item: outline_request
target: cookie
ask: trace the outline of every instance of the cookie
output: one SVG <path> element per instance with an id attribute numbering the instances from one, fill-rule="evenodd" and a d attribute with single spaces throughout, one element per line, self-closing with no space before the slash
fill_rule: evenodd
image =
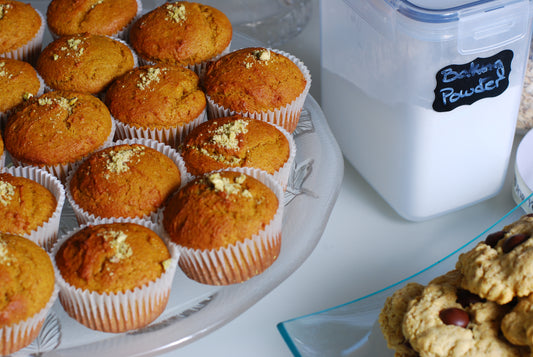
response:
<path id="1" fill-rule="evenodd" d="M 466 289 L 482 297 L 500 304 L 505 304 L 511 301 L 515 297 L 524 297 L 533 293 L 533 239 L 529 239 L 533 233 L 533 215 L 525 215 L 518 220 L 506 226 L 500 231 L 488 235 L 484 241 L 477 244 L 475 248 L 470 251 L 460 255 L 456 267 L 462 274 L 461 286 Z"/>
<path id="2" fill-rule="evenodd" d="M 409 302 L 417 297 L 422 293 L 424 286 L 417 283 L 409 283 L 400 289 L 396 290 L 393 294 L 387 298 L 383 308 L 378 318 L 379 323 L 384 337 L 387 342 L 387 346 L 395 351 L 395 357 L 414 357 L 419 356 L 417 352 L 413 350 L 402 333 L 402 324 Z"/>
<path id="3" fill-rule="evenodd" d="M 504 316 L 501 325 L 502 334 L 513 344 L 523 346 L 528 346 L 533 350 L 533 294 L 525 298 L 521 298 L 511 312 Z"/>
<path id="4" fill-rule="evenodd" d="M 425 287 L 420 296 L 410 302 L 404 317 L 402 327 L 403 334 L 414 350 L 419 352 L 420 356 L 458 356 L 481 356 L 490 357 L 523 356 L 526 349 L 512 345 L 500 335 L 500 324 L 503 317 L 509 310 L 509 306 L 502 306 L 490 301 L 485 300 L 460 288 L 459 284 L 463 277 L 458 271 L 454 270 L 432 281 Z"/>

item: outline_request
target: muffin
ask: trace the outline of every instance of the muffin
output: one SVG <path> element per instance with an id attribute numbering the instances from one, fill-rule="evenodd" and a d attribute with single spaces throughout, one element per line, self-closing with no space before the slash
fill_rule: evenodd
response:
<path id="1" fill-rule="evenodd" d="M 88 33 L 100 35 L 114 36 L 126 40 L 126 35 L 130 26 L 142 10 L 142 5 L 140 0 L 115 0 L 111 1 L 95 0 L 53 0 L 49 3 L 46 14 L 48 28 L 55 39 L 62 36 L 84 33 Z"/>
<path id="2" fill-rule="evenodd" d="M 109 111 L 103 102 L 91 95 L 81 93 L 61 91 L 48 92 L 37 98 L 31 98 L 18 110 L 10 116 L 6 125 L 4 136 L 6 149 L 15 163 L 19 165 L 40 167 L 54 174 L 62 180 L 75 163 L 101 147 L 112 140 L 114 133 L 113 122 Z"/>
<path id="3" fill-rule="evenodd" d="M 145 14 L 132 25 L 129 35 L 129 42 L 140 58 L 146 62 L 161 63 L 183 66 L 188 66 L 201 76 L 208 61 L 228 52 L 232 37 L 232 26 L 226 15 L 217 9 L 210 6 L 193 2 L 179 1 L 166 3 Z"/>
<path id="4" fill-rule="evenodd" d="M 0 58 L 0 92 L 3 94 L 0 97 L 0 127 L 3 129 L 8 116 L 9 116 L 14 108 L 33 96 L 40 96 L 44 90 L 44 84 L 37 72 L 30 64 L 24 61 L 5 58 Z"/>
<path id="5" fill-rule="evenodd" d="M 29 4 L 23 2 L 11 0 L 0 0 L 0 57 L 16 59 L 27 61 L 33 63 L 41 50 L 45 27 L 45 23 L 43 15 Z"/>
<path id="6" fill-rule="evenodd" d="M 105 220 L 97 224 L 81 227 L 68 234 L 54 247 L 53 254 L 60 291 L 59 299 L 64 309 L 71 317 L 87 327 L 99 331 L 119 333 L 144 327 L 157 318 L 165 309 L 169 296 L 178 256 L 174 248 L 169 248 L 156 232 L 157 226 L 146 222 L 125 220 L 119 221 Z"/>
<path id="7" fill-rule="evenodd" d="M 47 314 L 54 302 L 57 295 L 53 266 L 50 258 L 44 250 L 28 239 L 15 235 L 0 232 L 0 274 L 2 281 L 0 285 L 0 356 L 8 355 L 28 345 L 37 337 Z"/>
<path id="8" fill-rule="evenodd" d="M 10 167 L 0 172 L 0 217 L 0 231 L 26 237 L 46 249 L 50 249 L 55 242 L 59 227 L 61 213 L 65 198 L 64 188 L 56 178 L 45 171 L 32 167 Z"/>
<path id="9" fill-rule="evenodd" d="M 229 116 L 237 113 L 273 123 L 283 127 L 290 133 L 295 130 L 311 83 L 311 78 L 309 72 L 303 63 L 285 52 L 256 47 L 237 50 L 226 55 L 209 65 L 202 83 L 208 99 L 208 114 L 210 118 L 216 117 Z"/>
<path id="10" fill-rule="evenodd" d="M 160 209 L 172 193 L 180 188 L 182 181 L 186 176 L 184 166 L 181 158 L 175 150 L 161 143 L 146 139 L 137 141 L 133 140 L 120 141 L 91 155 L 75 170 L 69 176 L 67 183 L 67 197 L 73 209 L 80 224 L 90 222 L 100 218 L 114 218 L 125 217 L 146 219 L 156 222 Z"/>
<path id="11" fill-rule="evenodd" d="M 171 198 L 163 213 L 162 224 L 171 241 L 178 246 L 180 254 L 179 265 L 188 277 L 198 282 L 213 285 L 225 285 L 243 282 L 265 271 L 278 257 L 281 245 L 281 227 L 283 211 L 282 196 L 282 187 L 269 175 L 263 171 L 251 169 L 234 169 L 205 174 L 190 181 Z"/>
<path id="12" fill-rule="evenodd" d="M 188 132 L 200 123 L 206 120 L 206 102 L 205 95 L 199 87 L 199 80 L 197 75 L 187 68 L 167 65 L 154 65 L 135 68 L 114 81 L 106 92 L 105 102 L 116 121 L 117 132 L 116 137 L 120 139 L 133 138 L 148 138 L 163 142 L 173 147 L 177 146 Z"/>
<path id="13" fill-rule="evenodd" d="M 237 167 L 251 167 L 261 169 L 275 176 L 276 180 L 285 188 L 287 184 L 296 153 L 296 147 L 292 136 L 285 130 L 267 122 L 238 115 L 214 119 L 201 124 L 186 137 L 180 151 L 188 172 L 195 176 L 226 168 Z"/>
<path id="14" fill-rule="evenodd" d="M 102 93 L 112 81 L 136 66 L 136 59 L 131 49 L 121 40 L 105 36 L 84 33 L 60 37 L 46 46 L 37 59 L 36 68 L 48 87 L 53 90 L 63 90 L 94 94 Z"/>

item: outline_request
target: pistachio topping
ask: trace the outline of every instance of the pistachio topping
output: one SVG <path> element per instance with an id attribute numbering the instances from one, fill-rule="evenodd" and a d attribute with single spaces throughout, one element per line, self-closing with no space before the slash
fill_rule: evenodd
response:
<path id="1" fill-rule="evenodd" d="M 22 97 L 24 101 L 26 101 L 30 99 L 34 96 L 32 93 L 28 92 L 24 92 Z"/>
<path id="2" fill-rule="evenodd" d="M 7 63 L 3 62 L 0 62 L 0 77 L 7 77 L 9 79 L 13 77 L 13 75 L 6 70 L 5 65 Z"/>
<path id="3" fill-rule="evenodd" d="M 245 60 L 245 68 L 249 68 L 253 67 L 254 63 L 257 61 L 263 62 L 268 65 L 268 62 L 271 58 L 271 51 L 268 49 L 261 49 L 257 50 L 254 50 L 246 57 L 251 59 L 251 61 L 247 60 Z"/>
<path id="4" fill-rule="evenodd" d="M 78 99 L 77 97 L 69 98 L 62 97 L 54 98 L 44 97 L 42 97 L 38 99 L 38 104 L 42 106 L 49 105 L 54 105 L 54 104 L 58 105 L 63 109 L 67 110 L 70 115 L 72 113 L 76 103 L 77 103 Z"/>
<path id="5" fill-rule="evenodd" d="M 209 157 L 218 162 L 223 162 L 233 166 L 237 165 L 238 167 L 242 161 L 242 159 L 238 157 L 233 157 L 229 158 L 221 154 L 218 154 L 210 152 L 204 148 L 201 148 L 195 147 L 195 149 L 199 150 L 202 155 Z"/>
<path id="6" fill-rule="evenodd" d="M 15 193 L 15 187 L 9 183 L 4 181 L 0 181 L 0 202 L 3 206 L 7 206 L 9 204 L 13 197 Z"/>
<path id="7" fill-rule="evenodd" d="M 212 142 L 226 148 L 231 149 L 239 149 L 239 144 L 238 135 L 243 134 L 248 132 L 247 126 L 249 122 L 239 119 L 232 122 L 223 125 L 214 130 L 214 134 L 211 139 Z"/>
<path id="8" fill-rule="evenodd" d="M 120 231 L 115 231 L 111 230 L 104 233 L 102 235 L 107 242 L 109 242 L 110 246 L 113 250 L 114 254 L 109 260 L 113 263 L 117 263 L 121 260 L 125 259 L 132 256 L 133 252 L 131 246 L 125 240 L 129 237 L 124 232 Z"/>
<path id="9" fill-rule="evenodd" d="M 208 180 L 213 186 L 216 192 L 224 192 L 229 195 L 236 194 L 240 194 L 245 197 L 251 198 L 252 194 L 246 189 L 242 185 L 247 177 L 243 175 L 236 177 L 232 183 L 228 177 L 222 177 L 219 173 L 216 173 L 208 175 Z"/>
<path id="10" fill-rule="evenodd" d="M 140 76 L 140 80 L 138 81 L 137 86 L 139 89 L 144 90 L 153 82 L 159 82 L 160 80 L 161 69 L 157 68 L 152 68 L 151 66 L 146 73 L 140 73 L 139 78 Z"/>
<path id="11" fill-rule="evenodd" d="M 163 261 L 162 264 L 163 269 L 165 272 L 170 268 L 172 259 L 170 258 L 168 259 Z"/>
<path id="12" fill-rule="evenodd" d="M 142 154 L 144 148 L 140 146 L 133 147 L 117 151 L 113 150 L 103 154 L 107 156 L 107 162 L 106 167 L 110 172 L 119 174 L 128 171 L 129 169 L 128 163 L 132 160 L 132 158 L 138 154 Z"/>
<path id="13" fill-rule="evenodd" d="M 174 4 L 167 4 L 165 8 L 169 11 L 167 15 L 166 20 L 171 20 L 177 22 L 175 23 L 179 23 L 186 20 L 186 10 L 184 5 L 182 4 L 178 5 Z"/>
<path id="14" fill-rule="evenodd" d="M 91 9 L 95 8 L 96 6 L 104 2 L 104 0 L 98 0 L 98 1 L 91 5 Z"/>
<path id="15" fill-rule="evenodd" d="M 0 239 L 0 264 L 5 264 L 9 265 L 9 264 L 13 259 L 9 254 L 7 247 L 7 243 L 4 240 Z"/>
<path id="16" fill-rule="evenodd" d="M 6 14 L 7 14 L 7 10 L 11 8 L 12 6 L 9 4 L 0 4 L 0 19 L 3 19 Z"/>

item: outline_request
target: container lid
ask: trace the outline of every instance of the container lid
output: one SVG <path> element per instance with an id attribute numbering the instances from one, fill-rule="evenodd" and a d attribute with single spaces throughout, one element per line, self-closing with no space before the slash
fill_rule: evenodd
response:
<path id="1" fill-rule="evenodd" d="M 530 130 L 521 140 L 517 148 L 514 171 L 515 171 L 514 184 L 512 194 L 514 200 L 518 205 L 533 192 L 533 158 L 531 154 L 533 150 L 533 130 Z M 529 201 L 523 207 L 526 213 L 533 213 L 533 202 Z"/>
<path id="2" fill-rule="evenodd" d="M 425 0 L 368 0 L 374 3 L 385 2 L 393 9 L 407 17 L 417 21 L 426 22 L 438 23 L 456 21 L 465 16 L 475 13 L 483 13 L 492 11 L 516 3 L 528 4 L 530 0 L 449 0 L 445 1 Z M 343 0 L 353 8 L 357 8 L 357 4 L 362 0 Z"/>

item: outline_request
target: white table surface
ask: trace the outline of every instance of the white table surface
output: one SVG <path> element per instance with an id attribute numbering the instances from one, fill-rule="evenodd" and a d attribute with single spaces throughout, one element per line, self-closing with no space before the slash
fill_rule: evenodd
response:
<path id="1" fill-rule="evenodd" d="M 201 356 L 256 357 L 293 356 L 275 326 L 280 322 L 345 303 L 366 295 L 413 274 L 442 258 L 487 228 L 515 206 L 511 193 L 513 174 L 514 154 L 520 137 L 516 137 L 515 143 L 505 184 L 498 195 L 477 205 L 424 222 L 409 222 L 399 216 L 387 204 L 364 180 L 349 163 L 345 163 L 343 182 L 339 196 L 321 240 L 307 260 L 287 279 L 250 309 L 226 325 L 198 340 L 172 351 L 161 353 L 162 357 L 196 357 Z M 310 69 L 313 79 L 311 94 L 320 104 L 320 33 L 318 0 L 314 0 L 313 16 L 305 31 L 281 48 L 302 59 Z"/>

